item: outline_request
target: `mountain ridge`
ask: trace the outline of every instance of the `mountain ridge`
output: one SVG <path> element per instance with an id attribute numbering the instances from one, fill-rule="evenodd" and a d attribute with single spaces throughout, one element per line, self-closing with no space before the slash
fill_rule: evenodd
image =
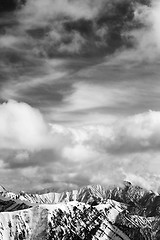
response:
<path id="1" fill-rule="evenodd" d="M 67 192 L 57 193 L 53 192 L 41 194 L 31 194 L 23 192 L 16 194 L 9 192 L 3 187 L 0 193 L 0 204 L 7 207 L 0 210 L 0 235 L 2 240 L 17 240 L 22 239 L 31 240 L 38 240 L 69 239 L 73 240 L 80 239 L 97 240 L 95 239 L 126 240 L 158 240 L 160 235 L 160 196 L 152 191 L 148 191 L 138 186 L 133 186 L 130 182 L 125 182 L 123 187 L 117 187 L 109 189 L 100 185 L 91 186 L 91 185 Z"/>

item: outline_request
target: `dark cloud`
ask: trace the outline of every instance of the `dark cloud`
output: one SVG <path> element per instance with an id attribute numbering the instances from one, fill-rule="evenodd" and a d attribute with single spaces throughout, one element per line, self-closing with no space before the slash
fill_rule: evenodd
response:
<path id="1" fill-rule="evenodd" d="M 19 4 L 20 1 L 18 0 L 1 0 L 0 5 L 0 12 L 11 11 L 15 10 Z"/>
<path id="2" fill-rule="evenodd" d="M 141 24 L 135 21 L 134 16 L 135 7 L 137 3 L 144 5 L 149 5 L 149 1 L 129 1 L 125 0 L 121 1 L 116 0 L 112 1 L 104 0 L 99 4 L 97 0 L 92 3 L 90 1 L 84 1 L 82 4 L 80 1 L 70 2 L 66 0 L 60 5 L 58 1 L 53 1 L 47 0 L 45 4 L 43 3 L 44 10 L 38 11 L 41 5 L 41 1 L 35 1 L 29 0 L 16 17 L 20 20 L 18 27 L 20 27 L 22 32 L 32 39 L 33 44 L 36 43 L 36 46 L 40 54 L 49 56 L 50 57 L 70 55 L 75 55 L 75 54 L 87 56 L 99 55 L 101 56 L 114 51 L 123 46 L 128 47 L 132 45 L 129 35 L 126 38 L 124 33 L 134 29 Z M 13 2 L 9 4 L 11 6 L 16 3 Z M 83 12 L 79 11 L 80 8 Z"/>
<path id="3" fill-rule="evenodd" d="M 77 17 L 77 19 L 68 13 L 67 9 L 59 9 L 59 13 L 62 11 L 61 15 L 56 18 L 54 14 L 48 19 L 47 26 L 36 26 L 42 24 L 40 23 L 44 17 L 43 13 L 36 16 L 40 19 L 39 23 L 37 20 L 35 28 L 32 24 L 27 32 L 32 38 L 38 40 L 40 44 L 42 53 L 46 54 L 50 57 L 60 56 L 64 56 L 66 55 L 70 56 L 78 54 L 78 55 L 91 56 L 98 55 L 102 56 L 113 52 L 122 46 L 129 47 L 133 46 L 133 37 L 125 36 L 125 31 L 127 33 L 135 28 L 142 26 L 142 25 L 134 20 L 134 14 L 136 3 L 139 3 L 145 5 L 149 5 L 148 1 L 125 1 L 127 0 L 119 1 L 116 0 L 112 1 L 102 1 L 101 5 L 95 17 L 90 18 L 86 15 Z M 57 1 L 51 2 L 47 5 L 47 3 L 45 7 L 52 7 L 52 5 L 56 7 Z M 78 6 L 75 6 L 75 11 L 78 11 Z M 88 8 L 87 0 L 83 7 L 86 5 Z M 28 12 L 30 6 L 28 3 Z M 37 7 L 36 3 L 33 7 Z M 33 21 L 37 18 L 33 17 Z M 67 6 L 70 6 L 68 1 Z M 95 7 L 97 3 L 95 0 Z M 77 5 L 79 2 L 77 0 Z M 32 7 L 32 1 L 31 4 Z"/>
<path id="4" fill-rule="evenodd" d="M 36 101 L 46 102 L 44 98 L 48 99 L 46 103 L 53 101 L 56 104 L 63 102 L 65 95 L 62 84 L 59 88 L 52 82 L 52 86 L 48 85 L 48 78 L 51 85 L 51 80 L 57 78 L 57 73 L 63 72 L 67 82 L 70 82 L 69 77 L 73 79 L 77 76 L 71 74 L 90 65 L 94 65 L 98 62 L 104 61 L 103 57 L 115 51 L 123 46 L 127 47 L 130 46 L 130 38 L 125 36 L 124 32 L 130 32 L 130 29 L 136 28 L 138 24 L 134 18 L 134 13 L 137 2 L 143 5 L 149 5 L 148 1 L 120 1 L 116 0 L 112 1 L 105 0 L 101 2 L 97 1 L 86 1 L 82 2 L 78 1 L 72 2 L 64 0 L 62 5 L 57 0 L 53 1 L 47 0 L 45 3 L 40 0 L 33 1 L 28 0 L 22 8 L 13 13 L 7 14 L 2 17 L 3 21 L 0 41 L 0 66 L 1 78 L 0 82 L 1 98 L 2 101 L 11 98 L 19 100 L 24 100 L 37 107 Z M 60 64 L 60 68 L 57 65 L 48 67 L 48 61 L 56 58 L 66 59 L 65 63 Z M 64 85 L 68 89 L 72 89 L 71 83 Z M 37 80 L 37 86 L 31 84 Z M 39 80 L 41 78 L 40 86 L 38 86 Z M 52 72 L 53 68 L 56 72 Z M 43 3 L 43 8 L 40 7 Z M 80 8 L 84 11 L 79 11 Z M 107 76 L 109 74 L 107 69 Z M 75 56 L 77 59 L 75 62 Z M 89 57 L 88 61 L 86 57 Z"/>

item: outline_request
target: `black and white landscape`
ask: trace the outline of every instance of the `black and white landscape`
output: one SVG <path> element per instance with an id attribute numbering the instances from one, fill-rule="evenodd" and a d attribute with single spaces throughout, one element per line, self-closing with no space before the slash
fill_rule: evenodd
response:
<path id="1" fill-rule="evenodd" d="M 77 190 L 67 191 L 56 193 L 51 189 L 46 190 L 46 192 L 36 193 L 29 193 L 21 192 L 17 194 L 8 191 L 3 187 L 1 187 L 0 208 L 0 240 L 6 240 L 10 239 L 17 240 L 25 239 L 44 240 L 55 240 L 59 239 L 74 240 L 79 240 L 83 239 L 88 240 L 137 240 L 158 240 L 160 237 L 160 195 L 157 195 L 151 191 L 147 191 L 137 186 L 132 186 L 130 182 L 125 182 L 123 187 L 108 189 L 99 185 L 83 187 Z"/>
<path id="2" fill-rule="evenodd" d="M 7 240 L 30 239 L 35 240 L 68 239 L 100 239 L 123 240 L 160 239 L 160 121 L 160 2 L 156 0 L 0 0 L 0 185 L 5 187 L 0 187 L 0 240 Z"/>

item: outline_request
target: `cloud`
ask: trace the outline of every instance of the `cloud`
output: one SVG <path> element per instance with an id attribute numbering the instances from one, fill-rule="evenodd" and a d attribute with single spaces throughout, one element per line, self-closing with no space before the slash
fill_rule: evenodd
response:
<path id="1" fill-rule="evenodd" d="M 134 1 L 122 0 L 124 1 L 114 0 L 105 0 L 101 1 L 95 0 L 76 1 L 70 0 L 46 0 L 45 2 L 42 0 L 27 0 L 23 7 L 16 11 L 15 17 L 16 21 L 12 27 L 4 26 L 4 33 L 1 37 L 0 46 L 4 46 L 7 48 L 18 51 L 19 48 L 22 52 L 19 55 L 23 55 L 23 61 L 25 58 L 26 54 L 36 57 L 37 55 L 45 58 L 59 56 L 73 56 L 77 55 L 84 56 L 105 56 L 114 52 L 118 49 L 124 48 L 133 47 L 135 41 L 143 38 L 145 42 L 147 38 L 142 36 L 146 32 L 144 26 L 151 24 L 146 21 L 144 16 L 153 15 L 154 22 L 156 22 L 156 15 L 151 13 L 154 7 L 153 5 L 152 10 L 148 7 L 148 1 L 143 2 L 139 0 Z M 129 40 L 134 37 L 134 41 Z M 135 31 L 137 28 L 141 30 Z M 130 31 L 134 28 L 134 32 Z"/>
<path id="2" fill-rule="evenodd" d="M 46 88 L 49 86 L 52 88 L 52 83 L 55 88 L 56 83 L 58 86 L 57 80 L 67 76 L 69 73 L 69 71 L 64 69 L 65 61 L 56 60 L 46 61 L 38 63 L 41 65 L 34 67 L 34 62 L 33 65 L 33 69 L 30 69 L 31 71 L 29 74 L 25 73 L 21 75 L 21 73 L 18 80 L 16 78 L 14 81 L 4 82 L 2 87 L 0 91 L 1 91 L 1 97 L 4 99 L 13 99 L 11 98 L 18 99 L 24 99 L 26 96 L 26 100 L 29 101 L 28 96 L 32 94 L 33 91 L 34 97 L 34 98 L 39 97 L 37 98 L 42 97 L 37 94 L 41 94 L 43 88 L 43 94 L 45 90 L 44 87 L 45 84 Z M 49 94 L 47 90 L 46 99 Z M 53 94 L 53 90 L 52 93 L 52 98 L 54 98 Z M 32 75 L 32 70 L 33 70 L 33 77 Z M 34 73 L 35 70 L 36 73 Z"/>
<path id="3" fill-rule="evenodd" d="M 87 0 L 83 1 L 77 0 L 76 1 L 70 0 L 46 0 L 45 2 L 41 0 L 28 0 L 24 6 L 17 13 L 17 18 L 19 22 L 18 31 L 21 29 L 20 33 L 24 32 L 23 35 L 28 36 L 28 39 L 33 41 L 33 45 L 36 45 L 41 54 L 54 57 L 52 56 L 74 55 L 78 54 L 90 56 L 97 54 L 103 56 L 112 53 L 123 46 L 126 46 L 130 44 L 129 38 L 126 38 L 124 32 L 127 28 L 127 33 L 132 29 L 136 28 L 134 21 L 134 11 L 138 2 L 141 7 L 148 5 L 147 1 L 142 2 L 138 0 L 134 1 L 122 0 L 124 1 L 114 0 L 105 0 L 101 1 L 95 0 Z M 141 21 L 141 17 L 137 18 L 138 27 Z"/>
<path id="4" fill-rule="evenodd" d="M 137 37 L 139 41 L 139 47 L 145 49 L 151 53 L 151 49 L 155 55 L 155 53 L 156 50 L 160 51 L 160 32 L 159 28 L 160 20 L 160 4 L 157 0 L 153 0 L 152 3 L 151 8 L 147 8 L 143 11 L 139 13 L 139 17 L 141 20 L 141 21 L 145 23 L 146 27 L 142 33 L 144 34 L 142 35 L 141 33 L 139 37 L 138 35 Z M 139 10 L 140 9 L 137 9 L 137 13 Z M 134 17 L 138 18 L 138 16 L 136 16 Z M 138 15 L 138 13 L 136 14 Z"/>
<path id="5" fill-rule="evenodd" d="M 70 176 L 75 176 L 75 180 L 78 173 L 85 176 L 88 173 L 90 183 L 111 184 L 117 184 L 125 180 L 129 180 L 133 179 L 134 184 L 137 175 L 137 182 L 149 189 L 153 189 L 153 186 L 157 191 L 158 181 L 155 186 L 156 179 L 156 175 L 158 180 L 160 176 L 158 156 L 159 156 L 160 138 L 160 133 L 159 129 L 160 123 L 160 113 L 158 112 L 151 111 L 131 116 L 124 119 L 118 120 L 108 125 L 88 125 L 80 127 L 66 127 L 54 125 L 52 127 L 52 133 L 55 137 L 55 133 L 63 138 L 69 139 L 67 147 L 64 143 L 61 154 L 62 161 L 60 165 L 72 163 L 72 168 L 71 175 L 69 173 L 70 170 L 66 168 L 66 174 L 68 171 L 68 175 L 67 179 L 73 180 Z"/>
<path id="6" fill-rule="evenodd" d="M 108 107 L 114 107 L 119 106 L 125 103 L 128 103 L 128 99 L 129 99 L 131 95 L 135 95 L 135 90 L 131 88 L 127 88 L 127 90 L 125 86 L 123 88 L 117 85 L 118 86 L 112 86 L 105 84 L 101 85 L 97 83 L 95 84 L 90 83 L 90 84 L 83 82 L 78 82 L 80 83 L 75 83 L 73 86 L 74 91 L 72 91 L 70 95 L 65 97 L 63 101 L 67 105 L 65 109 L 65 110 L 72 111 L 86 110 L 89 109 Z"/>
<path id="7" fill-rule="evenodd" d="M 77 145 L 69 147 L 65 147 L 63 153 L 63 157 L 69 160 L 70 161 L 80 162 L 84 162 L 84 161 L 86 162 L 91 160 L 92 159 L 97 157 L 97 152 L 92 149 L 89 149 L 91 148 L 85 146 L 82 144 L 77 144 Z"/>
<path id="8" fill-rule="evenodd" d="M 111 136 L 108 136 L 106 140 L 108 139 L 108 145 L 106 142 L 106 148 L 110 151 L 118 154 L 122 153 L 141 152 L 150 150 L 157 151 L 159 150 L 160 138 L 160 133 L 159 129 L 160 121 L 160 112 L 150 111 L 149 112 L 129 117 L 118 123 L 112 128 Z"/>
<path id="9" fill-rule="evenodd" d="M 13 25 L 9 25 L 7 20 L 4 27 L 5 33 L 1 32 L 0 47 L 0 66 L 5 78 L 1 82 L 1 99 L 15 98 L 17 102 L 12 100 L 0 106 L 0 164 L 1 168 L 0 175 L 4 177 L 10 173 L 12 177 L 16 175 L 29 182 L 36 184 L 43 185 L 56 181 L 64 181 L 71 184 L 80 185 L 92 183 L 109 184 L 116 184 L 128 179 L 143 185 L 150 189 L 157 188 L 160 174 L 158 161 L 160 142 L 160 133 L 159 129 L 160 113 L 155 111 L 143 112 L 147 109 L 159 109 L 158 70 L 159 64 L 152 68 L 147 65 L 141 70 L 142 64 L 135 68 L 131 65 L 145 61 L 154 62 L 159 56 L 159 1 L 154 1 L 151 6 L 137 3 L 146 1 L 138 1 L 116 0 L 93 1 L 89 0 L 82 1 L 52 0 L 28 0 L 24 7 L 15 12 Z M 49 125 L 38 110 L 30 106 L 38 106 L 48 119 Z M 106 64 L 94 65 L 105 60 L 101 57 L 108 55 Z M 96 64 L 94 58 L 80 58 L 84 56 L 96 56 Z M 121 64 L 117 69 L 113 64 Z M 29 105 L 18 100 L 26 101 Z M 93 64 L 93 68 L 86 68 Z M 55 125 L 54 122 L 58 123 L 63 125 Z M 81 56 L 75 59 L 75 55 Z M 82 68 L 82 72 L 76 72 Z M 142 114 L 132 115 L 139 112 Z M 153 78 L 151 71 L 155 74 Z"/>
<path id="10" fill-rule="evenodd" d="M 140 184 L 148 189 L 153 189 L 157 190 L 159 186 L 158 182 L 160 177 L 159 164 L 160 132 L 159 128 L 160 124 L 160 112 L 151 111 L 124 118 L 117 119 L 109 123 L 103 124 L 84 125 L 72 127 L 63 125 L 47 124 L 39 111 L 24 103 L 20 103 L 13 101 L 0 105 L 0 130 L 1 152 L 0 156 L 1 172 L 4 174 L 9 172 L 14 176 L 14 172 L 22 178 L 25 178 L 27 183 L 32 180 L 34 187 L 37 183 L 46 185 L 56 181 L 76 185 L 95 184 L 97 183 L 106 185 L 119 184 L 125 180 L 131 180 L 135 183 Z"/>
<path id="11" fill-rule="evenodd" d="M 50 139 L 48 126 L 47 125 L 41 114 L 38 110 L 33 108 L 27 104 L 25 103 L 19 103 L 15 101 L 11 100 L 9 102 L 1 104 L 0 107 L 0 143 L 1 141 L 0 147 L 1 149 L 5 148 L 12 149 L 20 149 L 37 150 L 39 149 L 48 147 Z"/>
<path id="12" fill-rule="evenodd" d="M 11 35 L 7 35 L 5 36 L 1 36 L 0 41 L 0 47 L 4 48 L 5 47 L 14 47 L 12 46 L 16 47 L 15 46 L 20 44 L 22 40 L 16 37 L 16 36 Z"/>
<path id="13" fill-rule="evenodd" d="M 120 64 L 125 63 L 127 64 L 132 62 L 136 64 L 140 62 L 154 62 L 160 59 L 160 32 L 159 28 L 160 22 L 160 5 L 159 1 L 155 0 L 152 0 L 150 5 L 140 5 L 138 4 L 134 12 L 134 19 L 135 23 L 137 22 L 143 26 L 143 27 L 140 28 L 128 29 L 128 31 L 124 32 L 124 35 L 127 36 L 132 39 L 132 48 L 126 49 L 122 49 L 122 52 L 121 50 L 116 52 L 111 61 L 111 64 L 115 63 L 116 64 Z"/>
<path id="14" fill-rule="evenodd" d="M 63 16 L 67 17 L 71 17 L 73 19 L 82 19 L 80 18 L 90 19 L 95 18 L 98 13 L 102 5 L 102 3 L 97 0 L 92 1 L 90 0 L 83 1 L 75 0 L 77 1 L 61 0 L 46 0 L 45 2 L 42 0 L 28 0 L 25 7 L 24 7 L 20 13 L 21 14 L 22 14 L 24 24 L 25 23 L 27 28 L 30 26 L 43 26 L 47 24 L 51 20 L 53 20 Z"/>
<path id="15" fill-rule="evenodd" d="M 83 146 L 87 149 L 88 148 L 93 151 L 97 151 L 100 153 L 109 153 L 115 155 L 149 151 L 159 151 L 160 143 L 160 129 L 159 131 L 160 123 L 160 112 L 151 111 L 144 113 L 135 115 L 117 120 L 112 123 L 108 125 L 97 125 L 89 126 L 89 125 L 78 128 L 70 128 L 58 133 L 66 136 L 70 136 L 71 140 L 73 143 L 72 150 L 75 154 L 76 148 L 79 153 L 79 149 Z M 59 128 L 55 127 L 59 132 Z M 80 148 L 76 146 L 78 144 Z M 74 144 L 76 147 L 74 150 Z"/>
<path id="16" fill-rule="evenodd" d="M 63 44 L 65 43 L 60 44 L 59 48 L 59 52 L 68 53 L 80 53 L 81 51 L 81 49 L 86 42 L 84 38 L 77 32 L 73 32 L 71 35 L 72 40 L 71 41 L 69 44 Z"/>

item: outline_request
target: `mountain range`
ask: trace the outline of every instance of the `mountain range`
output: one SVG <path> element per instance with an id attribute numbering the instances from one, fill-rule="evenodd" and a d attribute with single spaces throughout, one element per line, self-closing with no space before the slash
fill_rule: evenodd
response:
<path id="1" fill-rule="evenodd" d="M 133 186 L 130 182 L 125 182 L 124 186 L 111 188 L 98 185 L 82 187 L 76 190 L 66 191 L 57 193 L 50 189 L 35 193 L 19 192 L 18 194 L 8 191 L 3 187 L 0 188 L 0 240 L 20 240 L 24 239 L 31 240 L 42 240 L 63 239 L 70 240 L 83 239 L 94 240 L 98 239 L 123 240 L 156 240 L 160 239 L 160 196 L 152 191 L 148 191 L 138 186 Z"/>

